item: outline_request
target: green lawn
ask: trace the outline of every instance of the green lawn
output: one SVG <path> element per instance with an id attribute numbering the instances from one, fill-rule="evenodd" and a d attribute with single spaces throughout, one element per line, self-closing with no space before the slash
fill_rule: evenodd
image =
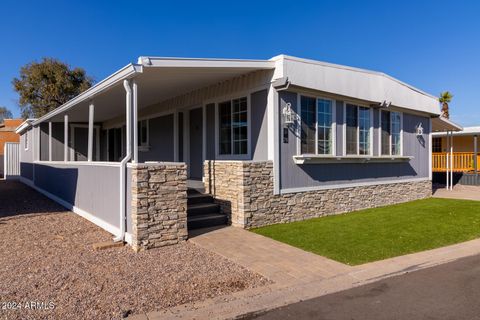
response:
<path id="1" fill-rule="evenodd" d="M 402 204 L 364 210 L 340 215 L 317 218 L 298 222 L 268 226 L 252 230 L 254 232 L 305 250 L 351 265 L 355 265 L 401 255 L 440 247 L 465 241 L 480 237 L 480 201 L 456 200 L 430 198 Z"/>

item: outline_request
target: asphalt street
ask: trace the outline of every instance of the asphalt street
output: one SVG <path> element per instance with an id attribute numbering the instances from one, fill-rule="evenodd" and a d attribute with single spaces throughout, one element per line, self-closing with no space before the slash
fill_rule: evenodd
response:
<path id="1" fill-rule="evenodd" d="M 360 319 L 377 320 L 396 319 L 400 320 L 427 319 L 447 319 L 464 320 L 480 319 L 480 255 L 477 255 L 446 264 L 394 277 L 345 291 L 301 302 L 270 311 L 266 313 L 250 317 L 250 319 L 272 320 L 287 319 L 356 320 Z"/>

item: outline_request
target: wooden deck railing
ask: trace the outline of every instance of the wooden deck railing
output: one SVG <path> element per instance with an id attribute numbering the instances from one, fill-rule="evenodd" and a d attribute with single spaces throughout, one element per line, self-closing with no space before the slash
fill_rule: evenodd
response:
<path id="1" fill-rule="evenodd" d="M 469 172 L 474 171 L 474 153 L 468 152 L 453 152 L 453 172 Z M 449 158 L 451 154 L 443 153 L 432 153 L 432 172 L 445 172 L 447 165 L 447 154 Z M 477 168 L 480 164 L 480 155 L 477 155 Z"/>

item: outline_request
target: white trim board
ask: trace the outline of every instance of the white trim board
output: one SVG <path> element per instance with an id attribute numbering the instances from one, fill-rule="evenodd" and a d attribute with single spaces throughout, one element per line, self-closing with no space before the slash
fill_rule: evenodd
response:
<path id="1" fill-rule="evenodd" d="M 431 181 L 428 177 L 426 178 L 413 178 L 397 180 L 376 181 L 352 183 L 318 186 L 293 188 L 280 189 L 280 194 L 296 193 L 303 192 L 317 191 L 333 189 L 337 189 L 357 187 L 382 185 L 402 183 L 426 181 Z"/>
<path id="2" fill-rule="evenodd" d="M 120 235 L 120 229 L 103 220 L 88 212 L 75 206 L 43 189 L 35 185 L 32 181 L 27 179 L 23 177 L 20 177 L 20 181 L 25 184 L 31 187 L 37 191 L 71 211 L 91 222 L 110 233 L 113 235 Z M 132 237 L 129 233 L 128 237 L 126 232 L 125 237 L 125 241 L 131 245 Z"/>

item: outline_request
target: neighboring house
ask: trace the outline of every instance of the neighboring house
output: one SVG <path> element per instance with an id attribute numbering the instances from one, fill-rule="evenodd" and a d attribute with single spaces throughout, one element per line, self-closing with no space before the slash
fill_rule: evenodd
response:
<path id="1" fill-rule="evenodd" d="M 20 136 L 15 131 L 18 126 L 23 122 L 23 119 L 4 119 L 2 124 L 0 122 L 0 177 L 4 177 L 4 147 L 6 142 L 19 142 Z"/>
<path id="2" fill-rule="evenodd" d="M 432 143 L 433 161 L 432 165 L 433 175 L 433 181 L 439 183 L 445 183 L 446 179 L 445 174 L 450 161 L 453 180 L 453 184 L 479 185 L 480 183 L 478 176 L 480 157 L 479 153 L 480 141 L 478 138 L 480 135 L 480 127 L 466 127 L 460 131 L 451 133 L 443 132 L 433 132 Z"/>
<path id="3" fill-rule="evenodd" d="M 189 229 L 226 223 L 245 228 L 292 221 L 429 197 L 431 193 L 431 126 L 438 126 L 445 130 L 458 130 L 456 126 L 438 117 L 440 112 L 437 98 L 382 73 L 281 55 L 268 60 L 199 59 L 140 57 L 137 63 L 126 66 L 59 108 L 36 120 L 27 122 L 18 129 L 25 147 L 21 149 L 21 179 L 62 204 L 128 242 L 137 250 L 177 243 L 187 238 Z"/>

